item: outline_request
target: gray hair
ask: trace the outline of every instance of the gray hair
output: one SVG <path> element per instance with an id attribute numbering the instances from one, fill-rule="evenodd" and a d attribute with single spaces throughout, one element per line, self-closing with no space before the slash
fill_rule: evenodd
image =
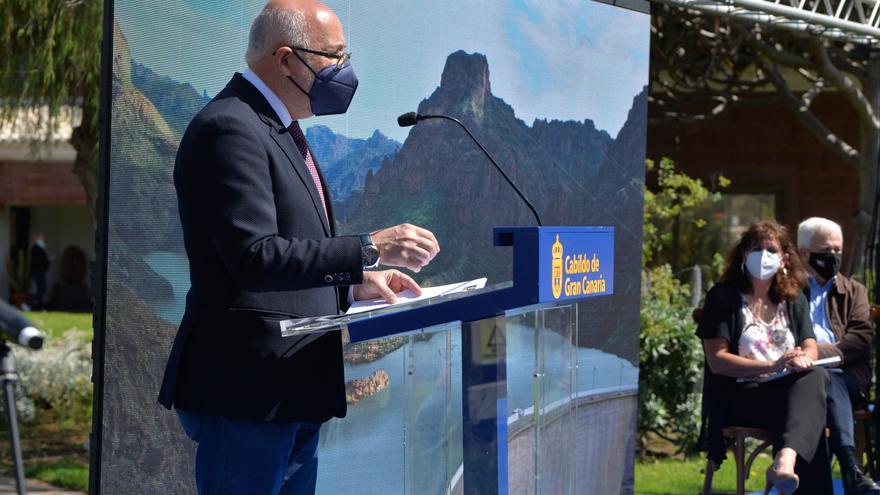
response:
<path id="1" fill-rule="evenodd" d="M 303 46 L 307 44 L 306 25 L 306 18 L 302 11 L 273 6 L 266 6 L 254 20 L 250 30 L 248 47 L 244 57 L 248 66 L 252 67 L 258 60 L 267 55 L 280 44 L 291 46 Z"/>
<path id="2" fill-rule="evenodd" d="M 799 248 L 808 248 L 812 242 L 813 237 L 821 231 L 831 233 L 836 233 L 843 239 L 842 230 L 839 224 L 828 219 L 820 217 L 812 217 L 805 220 L 799 224 L 797 234 L 797 244 Z"/>

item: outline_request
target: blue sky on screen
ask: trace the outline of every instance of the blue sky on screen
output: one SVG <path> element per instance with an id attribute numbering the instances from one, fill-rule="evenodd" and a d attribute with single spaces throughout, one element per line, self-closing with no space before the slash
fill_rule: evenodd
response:
<path id="1" fill-rule="evenodd" d="M 336 11 L 344 25 L 354 68 L 361 82 L 348 115 L 309 119 L 304 125 L 322 124 L 350 137 L 367 137 L 376 129 L 402 142 L 408 130 L 396 126 L 396 115 L 414 109 L 437 88 L 447 55 L 459 49 L 487 55 L 493 93 L 512 105 L 518 117 L 531 126 L 534 119 L 591 120 L 614 137 L 624 123 L 633 98 L 648 81 L 649 16 L 595 2 L 575 0 L 454 0 L 432 1 L 394 0 L 327 0 L 327 4 Z M 190 84 L 212 96 L 224 86 L 233 72 L 243 70 L 249 24 L 265 2 L 261 0 L 220 1 L 214 0 L 163 0 L 163 8 L 141 0 L 116 0 L 116 16 L 129 43 L 134 59 L 159 73 Z"/>

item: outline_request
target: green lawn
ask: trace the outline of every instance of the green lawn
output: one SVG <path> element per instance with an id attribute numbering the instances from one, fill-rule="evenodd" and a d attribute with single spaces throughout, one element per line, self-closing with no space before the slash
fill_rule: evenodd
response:
<path id="1" fill-rule="evenodd" d="M 88 465 L 73 461 L 67 460 L 56 461 L 58 462 L 47 463 L 43 463 L 31 466 L 26 466 L 26 476 L 30 478 L 35 478 L 58 487 L 85 492 L 88 490 L 88 477 L 89 469 Z"/>
<path id="2" fill-rule="evenodd" d="M 677 459 L 663 459 L 655 461 L 636 462 L 635 471 L 635 495 L 695 495 L 701 493 L 704 479 L 702 472 L 706 465 L 706 457 L 696 457 L 685 460 Z M 728 458 L 722 465 L 721 469 L 715 473 L 713 480 L 712 493 L 736 493 L 735 464 L 729 452 Z M 756 458 L 746 485 L 746 492 L 762 492 L 764 485 L 764 473 L 771 463 L 769 454 L 761 454 Z M 837 464 L 835 462 L 833 476 L 836 480 L 841 477 Z"/>
<path id="3" fill-rule="evenodd" d="M 89 336 L 92 334 L 92 313 L 77 313 L 33 311 L 23 313 L 34 323 L 35 326 L 46 333 L 48 339 L 59 336 L 70 330 L 82 331 L 86 332 Z"/>
<path id="4" fill-rule="evenodd" d="M 695 495 L 701 492 L 704 480 L 702 472 L 706 465 L 706 457 L 695 457 L 687 460 L 673 459 L 665 459 L 643 462 L 637 462 L 635 468 L 635 495 Z M 713 492 L 735 492 L 736 485 L 735 470 L 735 465 L 731 457 L 722 464 L 720 470 L 715 473 L 713 480 Z M 764 474 L 771 462 L 771 458 L 764 453 L 757 458 L 752 466 L 752 471 L 746 485 L 747 491 L 762 491 L 764 482 Z"/>

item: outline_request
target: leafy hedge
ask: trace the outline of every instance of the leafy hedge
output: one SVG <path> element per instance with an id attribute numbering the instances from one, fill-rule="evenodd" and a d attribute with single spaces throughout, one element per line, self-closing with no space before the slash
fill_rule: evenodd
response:
<path id="1" fill-rule="evenodd" d="M 689 288 L 674 277 L 668 265 L 663 265 L 645 271 L 642 276 L 645 280 L 640 315 L 640 364 L 638 426 L 641 451 L 643 455 L 647 452 L 647 434 L 652 433 L 675 444 L 679 452 L 691 452 L 694 448 L 699 434 L 700 418 L 700 383 L 703 359 L 699 340 L 694 334 L 695 329 L 688 300 Z"/>
<path id="2" fill-rule="evenodd" d="M 694 214 L 720 199 L 720 194 L 709 190 L 702 182 L 678 171 L 672 161 L 664 158 L 657 164 L 650 160 L 646 162 L 647 183 L 653 180 L 654 185 L 645 191 L 642 291 L 640 314 L 640 367 L 638 421 L 639 452 L 642 457 L 650 452 L 649 437 L 655 435 L 672 443 L 678 453 L 694 453 L 699 435 L 703 355 L 700 340 L 695 334 L 690 297 L 691 287 L 677 278 L 667 260 L 673 247 L 673 223 L 687 222 L 693 235 L 707 235 L 702 229 L 708 222 Z M 711 274 L 720 257 L 707 253 L 706 264 Z M 717 185 L 724 187 L 730 183 L 721 176 Z"/>
<path id="3" fill-rule="evenodd" d="M 90 424 L 93 389 L 91 381 L 92 364 L 90 336 L 85 332 L 72 330 L 47 340 L 45 348 L 39 351 L 33 351 L 18 347 L 14 347 L 19 377 L 17 399 L 18 410 L 23 421 L 27 422 L 39 419 L 39 409 L 53 410 L 55 420 L 63 422 L 70 421 L 84 425 L 87 431 Z"/>

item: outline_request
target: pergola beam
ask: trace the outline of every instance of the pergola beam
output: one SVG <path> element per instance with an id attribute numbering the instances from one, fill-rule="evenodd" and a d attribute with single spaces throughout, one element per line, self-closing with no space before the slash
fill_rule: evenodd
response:
<path id="1" fill-rule="evenodd" d="M 880 44 L 880 0 L 656 0 L 662 3 L 695 10 L 712 15 L 730 17 L 749 22 L 809 33 L 834 39 L 869 45 Z"/>

